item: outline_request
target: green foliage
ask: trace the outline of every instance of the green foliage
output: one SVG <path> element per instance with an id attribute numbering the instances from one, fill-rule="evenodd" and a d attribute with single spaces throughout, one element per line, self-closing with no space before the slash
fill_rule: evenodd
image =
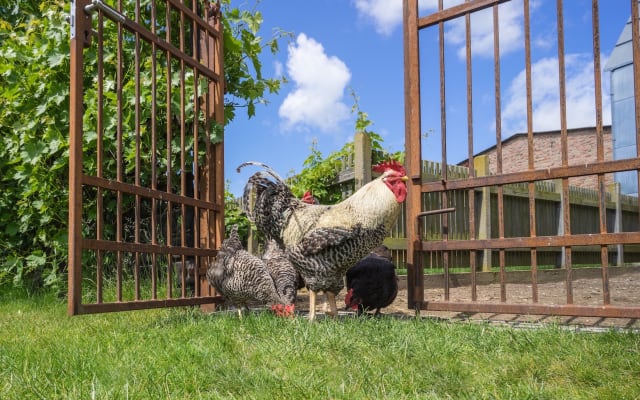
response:
<path id="1" fill-rule="evenodd" d="M 353 156 L 355 149 L 353 141 L 346 143 L 340 150 L 332 152 L 325 159 L 317 147 L 318 142 L 314 141 L 310 149 L 311 153 L 303 163 L 303 170 L 290 179 L 291 188 L 295 195 L 300 197 L 309 189 L 321 204 L 333 204 L 342 200 L 342 191 L 336 182 L 337 176 L 343 162 Z M 374 165 L 382 161 L 392 159 L 403 162 L 404 152 L 390 153 L 383 148 L 383 140 L 380 135 L 368 129 L 373 123 L 365 112 L 359 109 L 358 98 L 352 88 L 351 94 L 354 100 L 351 113 L 356 112 L 355 131 L 365 133 L 371 138 L 372 146 L 372 161 Z"/>
<path id="2" fill-rule="evenodd" d="M 237 8 L 231 8 L 231 0 L 223 0 L 224 51 L 224 60 L 226 85 L 225 110 L 225 120 L 229 121 L 234 118 L 238 108 L 246 108 L 247 115 L 252 118 L 255 114 L 257 105 L 266 104 L 265 93 L 278 93 L 282 84 L 287 82 L 283 79 L 265 78 L 262 73 L 262 67 L 259 57 L 263 50 L 268 49 L 273 55 L 279 51 L 279 40 L 293 37 L 292 33 L 280 30 L 275 30 L 272 39 L 265 41 L 257 34 L 263 21 L 261 12 L 255 11 L 241 10 Z"/>
<path id="3" fill-rule="evenodd" d="M 311 153 L 307 159 L 303 162 L 303 169 L 291 181 L 291 187 L 294 194 L 298 197 L 302 197 L 306 191 L 311 191 L 321 204 L 332 204 L 341 200 L 341 193 L 335 183 L 338 171 L 343 157 L 349 153 L 349 149 L 353 147 L 353 143 L 345 145 L 341 150 L 331 153 L 327 158 L 323 158 L 322 154 L 317 148 L 317 142 L 313 141 L 311 148 Z"/>
<path id="4" fill-rule="evenodd" d="M 11 2 L 0 0 L 0 180 L 3 189 L 0 193 L 0 283 L 9 281 L 32 289 L 44 285 L 64 291 L 67 254 L 69 91 L 69 2 L 61 0 Z M 171 91 L 171 115 L 180 115 L 179 81 L 184 81 L 186 87 L 196 87 L 200 94 L 206 93 L 206 80 L 195 82 L 193 73 L 188 68 L 183 75 L 175 60 L 169 66 L 165 56 L 151 57 L 151 45 L 142 44 L 140 50 L 140 110 L 133 107 L 136 99 L 135 60 L 131 34 L 125 33 L 123 88 L 116 89 L 116 55 L 112 48 L 118 32 L 115 23 L 104 23 L 104 131 L 103 152 L 111 156 L 116 150 L 116 115 L 122 115 L 124 181 L 128 180 L 135 168 L 135 146 L 139 145 L 143 164 L 165 171 L 168 165 L 166 144 L 158 144 L 155 153 L 151 151 L 150 132 L 153 126 L 162 135 L 170 123 L 173 130 L 179 130 L 179 122 L 168 117 L 165 109 L 159 109 L 152 115 L 153 87 L 157 98 L 163 99 Z M 234 119 L 238 109 L 245 108 L 250 117 L 255 114 L 257 105 L 265 103 L 265 95 L 278 92 L 283 81 L 263 76 L 259 56 L 263 50 L 278 52 L 278 41 L 290 35 L 277 30 L 267 42 L 257 34 L 263 19 L 260 13 L 231 7 L 231 0 L 223 0 L 225 95 L 225 125 Z M 96 172 L 97 132 L 97 48 L 95 44 L 85 51 L 84 168 L 88 174 Z M 193 102 L 187 100 L 185 107 L 187 118 L 184 123 L 188 132 L 196 123 L 201 130 L 202 113 L 193 110 Z M 83 213 L 88 230 L 94 229 L 95 207 L 89 200 Z M 103 166 L 104 177 L 114 178 L 116 174 L 116 157 L 104 157 L 108 160 Z M 180 184 L 178 157 L 170 157 L 173 185 Z M 222 139 L 222 127 L 210 124 L 208 136 L 213 143 Z M 140 171 L 141 185 L 148 185 L 154 177 L 150 171 Z M 105 198 L 105 216 L 114 215 L 115 201 Z M 125 214 L 134 208 L 130 195 L 123 205 Z M 163 73 L 172 70 L 171 87 L 167 88 Z M 178 30 L 174 28 L 170 42 L 179 47 Z M 177 154 L 181 143 L 176 139 L 171 144 L 171 154 Z M 126 15 L 132 15 L 132 1 L 123 1 Z M 155 173 L 159 187 L 168 175 Z M 143 14 L 150 12 L 149 1 L 142 1 Z M 139 23 L 149 25 L 149 15 L 142 15 Z M 186 137 L 185 149 L 193 148 L 192 138 Z M 118 95 L 122 96 L 122 110 L 117 108 Z M 172 12 L 173 23 L 177 23 L 180 14 Z M 152 73 L 152 62 L 156 65 L 157 75 Z M 186 159 L 187 166 L 194 161 Z"/>
<path id="5" fill-rule="evenodd" d="M 225 189 L 225 226 L 227 230 L 225 237 L 229 232 L 230 227 L 234 225 L 238 225 L 238 234 L 245 243 L 251 228 L 251 224 L 247 217 L 242 212 L 240 206 L 239 199 L 235 198 L 228 188 L 228 183 Z"/>
<path id="6" fill-rule="evenodd" d="M 0 193 L 0 281 L 11 279 L 17 284 L 37 285 L 44 283 L 54 286 L 60 283 L 56 276 L 65 267 L 67 242 L 66 217 L 67 192 L 68 128 L 69 59 L 68 27 L 63 9 L 64 3 L 60 1 L 52 4 L 42 2 L 39 9 L 32 4 L 28 10 L 35 14 L 24 14 L 18 5 L 4 8 L 0 16 L 0 177 L 3 189 Z"/>

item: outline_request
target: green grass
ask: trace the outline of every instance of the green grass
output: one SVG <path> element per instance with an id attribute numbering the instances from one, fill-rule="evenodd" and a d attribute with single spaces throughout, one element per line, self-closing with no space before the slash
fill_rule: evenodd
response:
<path id="1" fill-rule="evenodd" d="M 373 399 L 387 398 L 400 399 L 632 399 L 640 397 L 640 335 L 622 332 L 592 333 L 571 331 L 555 326 L 529 330 L 500 327 L 476 323 L 444 322 L 431 319 L 358 318 L 322 319 L 311 324 L 303 318 L 280 319 L 264 313 L 249 314 L 240 320 L 235 313 L 206 314 L 191 308 L 141 311 L 67 317 L 65 302 L 52 296 L 30 296 L 0 287 L 0 398 L 5 399 Z"/>

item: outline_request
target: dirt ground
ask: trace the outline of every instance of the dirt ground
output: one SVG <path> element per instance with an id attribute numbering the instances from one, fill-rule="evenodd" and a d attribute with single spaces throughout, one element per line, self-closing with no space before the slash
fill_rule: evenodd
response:
<path id="1" fill-rule="evenodd" d="M 541 324 L 557 324 L 575 329 L 607 330 L 612 328 L 629 329 L 640 332 L 640 320 L 623 318 L 576 317 L 475 313 L 421 311 L 420 316 L 426 318 L 439 318 L 456 321 L 486 322 L 524 326 L 537 326 Z M 640 273 L 635 268 L 626 273 L 611 274 L 609 281 L 610 302 L 611 306 L 623 306 L 640 307 Z M 589 274 L 576 274 L 572 282 L 573 298 L 573 305 L 603 306 L 603 290 L 602 279 L 592 275 L 600 273 L 599 269 Z M 567 304 L 566 284 L 563 279 L 541 277 L 538 284 L 538 305 L 560 305 Z M 528 304 L 532 303 L 532 283 L 511 277 L 506 280 L 507 303 Z M 396 316 L 402 318 L 416 316 L 415 311 L 407 308 L 407 295 L 406 284 L 401 280 L 400 285 L 401 289 L 394 303 L 382 310 L 383 314 Z M 500 303 L 500 284 L 495 282 L 477 285 L 477 302 Z M 458 286 L 453 283 L 450 290 L 450 302 L 471 302 L 471 288 L 467 285 Z M 444 293 L 442 286 L 431 288 L 427 281 L 425 285 L 425 301 L 444 301 Z M 296 309 L 305 315 L 309 308 L 307 290 L 300 290 Z M 336 298 L 341 315 L 356 315 L 351 311 L 343 311 L 345 289 Z M 321 316 L 325 310 L 324 303 L 325 297 L 321 294 L 318 298 L 317 313 Z M 556 275 L 563 276 L 564 272 Z"/>

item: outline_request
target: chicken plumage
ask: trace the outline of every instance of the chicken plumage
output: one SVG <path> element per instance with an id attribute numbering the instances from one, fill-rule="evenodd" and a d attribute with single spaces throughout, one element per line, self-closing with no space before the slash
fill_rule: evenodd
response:
<path id="1" fill-rule="evenodd" d="M 266 304 L 264 303 L 279 304 L 283 301 L 277 290 L 275 281 L 270 274 L 265 261 L 244 249 L 237 231 L 238 227 L 234 225 L 231 229 L 229 236 L 223 241 L 214 262 L 210 266 L 207 272 L 207 278 L 210 284 L 226 298 L 237 306 L 239 315 L 242 316 L 242 310 L 249 310 L 249 304 L 256 303 Z"/>
<path id="2" fill-rule="evenodd" d="M 396 273 L 396 267 L 391 261 L 390 252 L 386 246 L 382 245 L 375 248 L 372 252 L 346 271 L 346 277 L 347 293 L 345 297 L 345 303 L 346 307 L 356 309 L 359 316 L 367 311 L 375 310 L 375 315 L 379 315 L 381 309 L 390 305 L 396 298 L 398 291 L 398 279 Z"/>
<path id="3" fill-rule="evenodd" d="M 337 315 L 335 296 L 344 286 L 343 278 L 347 269 L 352 266 L 382 242 L 398 215 L 406 195 L 406 175 L 404 166 L 393 161 L 375 165 L 374 171 L 381 173 L 379 177 L 365 185 L 344 201 L 334 205 L 322 205 L 308 204 L 296 198 L 281 177 L 265 164 L 254 162 L 242 163 L 237 170 L 249 165 L 256 165 L 264 169 L 253 174 L 246 184 L 243 199 L 243 208 L 248 217 L 267 238 L 276 240 L 283 247 L 288 258 L 303 278 L 310 292 L 309 321 L 314 319 L 317 292 L 325 292 L 331 309 L 330 314 Z"/>
<path id="4" fill-rule="evenodd" d="M 285 305 L 291 305 L 295 303 L 298 289 L 304 288 L 304 282 L 287 257 L 285 252 L 275 240 L 271 239 L 266 242 L 264 251 L 262 258 L 267 268 L 275 283 L 277 291 L 282 301 Z"/>

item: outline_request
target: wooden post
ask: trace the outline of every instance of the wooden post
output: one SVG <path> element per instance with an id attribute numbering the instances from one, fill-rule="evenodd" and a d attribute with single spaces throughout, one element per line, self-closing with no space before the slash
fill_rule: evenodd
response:
<path id="1" fill-rule="evenodd" d="M 615 206 L 614 229 L 614 233 L 622 232 L 622 212 L 620 190 L 620 183 L 614 183 L 609 185 L 608 190 L 611 194 L 612 200 L 614 202 Z M 622 244 L 616 244 L 617 251 L 616 262 L 617 266 L 623 266 L 624 262 L 624 248 Z"/>
<path id="2" fill-rule="evenodd" d="M 372 180 L 372 150 L 371 139 L 368 134 L 361 132 L 356 132 L 354 138 L 354 174 L 355 184 L 354 191 L 356 191 Z"/>
<path id="3" fill-rule="evenodd" d="M 562 179 L 554 179 L 555 192 L 559 194 L 559 199 L 557 209 L 558 213 L 557 224 L 557 236 L 564 236 L 564 199 L 563 184 Z M 566 268 L 566 247 L 561 247 L 559 257 L 557 261 L 556 266 L 562 268 Z"/>
<path id="4" fill-rule="evenodd" d="M 491 239 L 491 196 L 489 187 L 484 187 L 480 190 L 482 195 L 480 196 L 481 204 L 479 208 L 479 225 L 477 231 L 477 239 Z M 474 157 L 474 164 L 473 166 L 476 172 L 476 176 L 485 176 L 489 175 L 489 157 L 485 155 Z M 482 252 L 482 271 L 487 272 L 491 271 L 492 251 L 491 249 L 484 249 Z"/>

